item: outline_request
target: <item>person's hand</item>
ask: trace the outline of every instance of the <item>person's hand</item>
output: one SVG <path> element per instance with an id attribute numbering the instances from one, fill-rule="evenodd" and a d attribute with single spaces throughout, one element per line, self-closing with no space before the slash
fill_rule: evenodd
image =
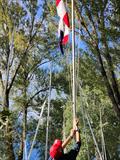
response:
<path id="1" fill-rule="evenodd" d="M 78 128 L 79 120 L 78 118 L 77 118 L 75 118 L 73 123 L 73 127 L 75 130 L 77 126 Z"/>
<path id="2" fill-rule="evenodd" d="M 70 134 L 71 137 L 75 137 L 74 136 L 76 132 L 75 129 L 71 129 Z"/>

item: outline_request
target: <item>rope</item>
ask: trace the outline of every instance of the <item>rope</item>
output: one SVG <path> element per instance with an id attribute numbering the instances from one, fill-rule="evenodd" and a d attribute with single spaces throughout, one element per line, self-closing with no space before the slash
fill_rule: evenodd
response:
<path id="1" fill-rule="evenodd" d="M 75 38 L 74 25 L 75 21 L 74 17 L 75 19 L 74 12 L 74 0 L 72 0 L 71 3 L 72 13 L 71 18 L 72 16 L 72 57 L 73 71 L 73 91 L 72 89 L 73 95 L 73 118 L 77 117 L 76 116 L 76 77 L 75 72 L 76 74 L 75 69 L 76 71 L 75 66 Z"/>
<path id="2" fill-rule="evenodd" d="M 45 160 L 47 160 L 48 148 L 48 141 L 49 127 L 49 121 L 50 109 L 51 95 L 51 84 L 52 74 L 51 69 L 52 71 L 51 65 L 50 63 L 50 75 L 49 86 L 49 90 L 48 103 L 48 110 L 47 121 L 46 134 L 46 141 L 45 154 Z"/>
<path id="3" fill-rule="evenodd" d="M 45 100 L 42 106 L 41 112 L 39 118 L 38 124 L 36 130 L 33 140 L 31 147 L 29 152 L 28 159 L 29 160 L 34 146 L 37 135 L 40 124 L 42 115 L 43 115 L 44 108 L 46 103 L 46 100 Z"/>
<path id="4" fill-rule="evenodd" d="M 89 128 L 91 132 L 92 137 L 97 150 L 100 160 L 102 160 L 102 158 L 99 147 L 98 148 L 98 144 L 95 137 L 93 130 L 91 126 L 90 119 L 90 117 L 86 110 L 83 108 L 84 110 L 85 116 L 89 126 Z M 88 103 L 85 95 L 83 91 L 81 86 L 79 84 L 80 89 L 82 93 L 82 97 L 85 97 L 85 100 L 84 101 L 87 107 L 88 107 Z M 84 115 L 84 114 L 83 113 L 83 115 Z"/>

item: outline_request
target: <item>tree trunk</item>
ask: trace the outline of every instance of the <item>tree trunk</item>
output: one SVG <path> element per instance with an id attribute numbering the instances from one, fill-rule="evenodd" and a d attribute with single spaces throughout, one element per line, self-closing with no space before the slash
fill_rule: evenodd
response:
<path id="1" fill-rule="evenodd" d="M 101 73 L 104 79 L 105 84 L 107 88 L 108 94 L 111 100 L 115 111 L 118 117 L 120 118 L 120 107 L 115 98 L 114 92 L 111 86 L 109 81 L 105 70 L 104 67 L 102 59 L 101 54 L 97 45 L 96 48 L 98 55 L 97 53 L 99 61 L 99 62 L 101 66 Z"/>
<path id="2" fill-rule="evenodd" d="M 3 109 L 5 110 L 9 110 L 9 92 L 6 88 L 4 92 L 3 103 Z"/>
<path id="3" fill-rule="evenodd" d="M 5 140 L 6 150 L 5 151 L 7 160 L 15 160 L 14 151 L 13 144 L 12 131 L 12 126 L 10 122 L 9 123 L 9 118 L 7 118 L 8 120 L 7 119 L 8 122 L 6 126 Z"/>
<path id="4" fill-rule="evenodd" d="M 115 93 L 115 96 L 118 98 L 116 98 L 120 105 L 120 93 L 118 87 L 118 86 L 115 75 L 113 67 L 113 65 L 111 57 L 108 51 L 107 52 L 106 59 L 108 63 L 110 74 L 111 72 L 111 75 L 112 87 Z"/>
<path id="5" fill-rule="evenodd" d="M 9 114 L 10 116 L 9 109 L 9 91 L 6 89 L 4 93 L 3 102 L 3 120 L 6 122 L 5 133 L 4 139 L 5 143 L 5 149 L 6 147 L 5 152 L 7 160 L 15 160 L 14 151 L 13 144 L 12 129 L 12 123 L 11 125 Z"/>
<path id="6" fill-rule="evenodd" d="M 22 160 L 23 158 L 23 149 L 24 147 L 23 136 L 20 143 L 20 146 L 18 156 L 18 160 Z"/>
<path id="7" fill-rule="evenodd" d="M 26 80 L 27 82 L 27 77 L 26 70 L 24 74 L 25 78 L 24 76 L 25 80 L 24 86 L 23 93 L 25 100 L 23 104 L 23 126 L 22 135 L 22 139 L 20 143 L 20 147 L 18 156 L 18 160 L 22 160 L 24 158 L 23 155 L 24 154 L 25 155 L 26 154 L 25 151 L 26 143 L 25 145 L 26 139 L 27 125 L 27 106 L 28 108 L 27 103 L 28 103 L 27 100 L 27 85 Z"/>
<path id="8" fill-rule="evenodd" d="M 109 67 L 109 68 L 111 75 L 112 88 L 114 92 L 115 99 L 118 105 L 119 111 L 120 109 L 120 94 L 118 85 L 116 79 L 115 74 L 113 68 L 113 66 L 110 54 L 108 52 L 107 54 L 106 58 L 107 56 L 107 60 Z"/>
<path id="9" fill-rule="evenodd" d="M 26 147 L 25 144 L 26 137 L 27 125 L 27 108 L 25 105 L 23 108 L 23 125 L 22 138 L 20 143 L 20 147 L 18 155 L 18 160 L 22 160 L 23 159 L 24 147 Z"/>
<path id="10" fill-rule="evenodd" d="M 112 60 L 111 55 L 110 55 L 108 46 L 106 36 L 104 32 L 103 35 L 103 43 L 105 46 L 105 56 L 108 64 L 110 76 L 111 76 L 111 82 L 112 88 L 114 92 L 114 95 L 118 105 L 118 106 L 120 110 L 120 95 L 119 88 L 116 78 L 114 71 L 113 63 Z M 103 23 L 103 27 L 106 27 L 104 25 Z"/>
<path id="11" fill-rule="evenodd" d="M 102 41 L 105 46 L 105 55 L 108 65 L 110 76 L 110 81 L 109 81 L 106 73 L 104 67 L 102 60 L 100 51 L 98 47 L 97 45 L 97 47 L 99 60 L 101 65 L 101 68 L 102 72 L 105 72 L 105 74 L 102 74 L 106 80 L 105 81 L 109 84 L 106 84 L 108 91 L 109 97 L 110 97 L 112 102 L 114 106 L 114 108 L 119 118 L 120 118 L 120 93 L 119 91 L 117 82 L 115 76 L 114 69 L 111 57 L 109 52 L 109 48 L 107 42 L 106 34 L 105 29 L 106 29 L 105 26 L 105 22 L 104 11 L 106 10 L 103 10 L 102 14 L 101 12 L 101 16 L 102 32 L 101 30 L 102 34 Z"/>

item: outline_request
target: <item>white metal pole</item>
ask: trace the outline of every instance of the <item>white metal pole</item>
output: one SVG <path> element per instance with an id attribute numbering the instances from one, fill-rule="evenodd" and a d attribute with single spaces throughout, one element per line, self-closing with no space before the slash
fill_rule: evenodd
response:
<path id="1" fill-rule="evenodd" d="M 73 88 L 72 92 L 73 96 L 73 118 L 77 117 L 76 116 L 76 77 L 75 72 L 76 74 L 75 69 L 75 38 L 74 23 L 74 0 L 72 0 L 72 56 L 73 70 Z"/>
<path id="2" fill-rule="evenodd" d="M 24 160 L 28 160 L 27 155 L 27 143 L 25 139 L 24 144 Z"/>
<path id="3" fill-rule="evenodd" d="M 52 73 L 51 68 L 52 70 L 51 65 L 50 63 L 50 76 L 49 85 L 49 89 L 48 102 L 48 108 L 47 121 L 46 134 L 46 140 L 45 153 L 45 160 L 47 160 L 48 150 L 48 141 L 49 127 L 49 121 L 50 113 L 50 109 L 51 95 L 51 83 Z"/>
<path id="4" fill-rule="evenodd" d="M 35 142 L 38 132 L 41 120 L 43 113 L 46 102 L 46 100 L 45 100 L 42 106 L 41 111 L 39 118 L 39 119 L 36 129 L 34 137 L 32 143 L 28 156 L 28 160 L 30 160 L 30 155 L 31 157 L 32 152 Z"/>

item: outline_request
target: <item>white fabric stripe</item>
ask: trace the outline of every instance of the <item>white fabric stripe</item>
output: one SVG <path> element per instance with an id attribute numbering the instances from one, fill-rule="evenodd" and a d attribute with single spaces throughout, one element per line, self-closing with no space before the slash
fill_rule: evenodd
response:
<path id="1" fill-rule="evenodd" d="M 57 11 L 58 15 L 62 20 L 63 18 L 66 13 L 66 11 L 63 0 L 61 0 L 58 6 L 57 7 Z"/>
<path id="2" fill-rule="evenodd" d="M 59 22 L 58 33 L 59 38 L 60 36 L 60 31 L 63 31 L 64 32 L 63 20 L 61 18 Z"/>
<path id="3" fill-rule="evenodd" d="M 69 35 L 69 31 L 70 31 L 68 27 L 67 26 L 66 24 L 65 27 L 64 36 Z"/>

